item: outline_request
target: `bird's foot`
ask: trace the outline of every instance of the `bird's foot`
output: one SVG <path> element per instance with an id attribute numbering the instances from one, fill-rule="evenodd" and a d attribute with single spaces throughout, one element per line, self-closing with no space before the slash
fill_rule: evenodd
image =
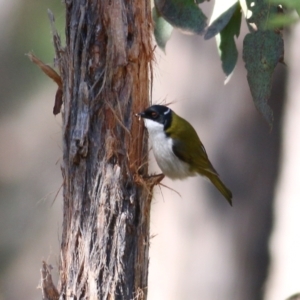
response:
<path id="1" fill-rule="evenodd" d="M 160 183 L 164 178 L 165 176 L 162 172 L 161 174 L 157 174 L 145 176 L 143 177 L 145 181 L 147 181 L 148 184 L 152 187 L 156 185 L 160 184 Z"/>

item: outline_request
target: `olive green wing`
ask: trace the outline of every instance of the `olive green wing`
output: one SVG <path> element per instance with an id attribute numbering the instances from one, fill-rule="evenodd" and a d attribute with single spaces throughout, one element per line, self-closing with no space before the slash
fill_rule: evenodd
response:
<path id="1" fill-rule="evenodd" d="M 167 132 L 172 138 L 173 144 L 172 149 L 175 155 L 181 160 L 189 164 L 191 172 L 196 172 L 208 178 L 228 201 L 232 206 L 232 193 L 224 184 L 220 179 L 216 171 L 209 160 L 205 149 L 196 132 L 192 126 L 186 121 L 182 119 L 184 125 L 175 131 L 171 131 Z"/>
<path id="2" fill-rule="evenodd" d="M 185 126 L 182 126 L 173 133 L 171 131 L 171 135 L 173 140 L 173 151 L 176 156 L 183 161 L 187 163 L 191 166 L 191 171 L 195 171 L 201 174 L 204 172 L 209 172 L 217 175 L 217 173 L 210 162 L 205 149 L 196 132 L 194 128 L 185 120 L 181 119 Z"/>
<path id="3" fill-rule="evenodd" d="M 181 160 L 189 164 L 190 166 L 191 171 L 195 171 L 201 174 L 206 171 L 217 175 L 217 173 L 210 162 L 206 153 L 205 149 L 202 144 L 197 146 L 194 146 L 188 145 L 181 141 L 173 139 L 173 145 L 172 149 L 175 155 Z"/>

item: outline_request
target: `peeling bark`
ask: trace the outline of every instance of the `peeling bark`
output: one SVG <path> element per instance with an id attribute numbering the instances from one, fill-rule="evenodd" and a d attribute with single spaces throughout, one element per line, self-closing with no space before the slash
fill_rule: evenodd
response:
<path id="1" fill-rule="evenodd" d="M 51 271 L 52 267 L 51 266 L 46 264 L 47 263 L 43 261 L 42 263 L 41 276 L 41 283 L 39 287 L 42 290 L 43 300 L 58 300 L 59 298 L 59 294 L 52 280 Z"/>
<path id="2" fill-rule="evenodd" d="M 63 158 L 62 171 L 64 182 L 63 227 L 61 248 L 59 289 L 60 299 L 147 299 L 147 283 L 149 240 L 149 225 L 151 193 L 151 185 L 143 180 L 148 171 L 147 160 L 148 147 L 143 125 L 135 118 L 134 113 L 139 112 L 149 105 L 149 91 L 152 54 L 150 34 L 151 22 L 149 1 L 97 0 L 71 1 L 66 0 L 66 47 L 62 48 L 59 37 L 52 22 L 56 58 L 63 84 Z"/>

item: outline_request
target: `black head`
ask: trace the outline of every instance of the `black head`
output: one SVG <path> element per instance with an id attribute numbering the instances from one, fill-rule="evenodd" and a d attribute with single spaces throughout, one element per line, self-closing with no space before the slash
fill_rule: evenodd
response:
<path id="1" fill-rule="evenodd" d="M 170 127 L 172 119 L 172 110 L 169 108 L 165 106 L 159 105 L 154 105 L 148 108 L 144 111 L 138 114 L 140 116 L 143 118 L 152 120 L 161 124 L 164 125 L 164 130 L 165 130 Z"/>

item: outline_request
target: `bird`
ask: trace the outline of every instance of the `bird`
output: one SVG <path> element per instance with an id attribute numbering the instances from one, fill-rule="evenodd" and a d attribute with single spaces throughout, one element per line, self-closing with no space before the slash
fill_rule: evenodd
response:
<path id="1" fill-rule="evenodd" d="M 153 153 L 157 163 L 164 175 L 174 180 L 178 179 L 182 180 L 192 176 L 200 175 L 208 178 L 212 183 L 232 206 L 232 193 L 221 180 L 218 174 L 209 159 L 206 151 L 197 133 L 193 127 L 188 121 L 176 114 L 173 110 L 166 106 L 162 105 L 153 105 L 136 115 L 144 120 L 144 124 L 147 129 L 152 146 Z"/>

